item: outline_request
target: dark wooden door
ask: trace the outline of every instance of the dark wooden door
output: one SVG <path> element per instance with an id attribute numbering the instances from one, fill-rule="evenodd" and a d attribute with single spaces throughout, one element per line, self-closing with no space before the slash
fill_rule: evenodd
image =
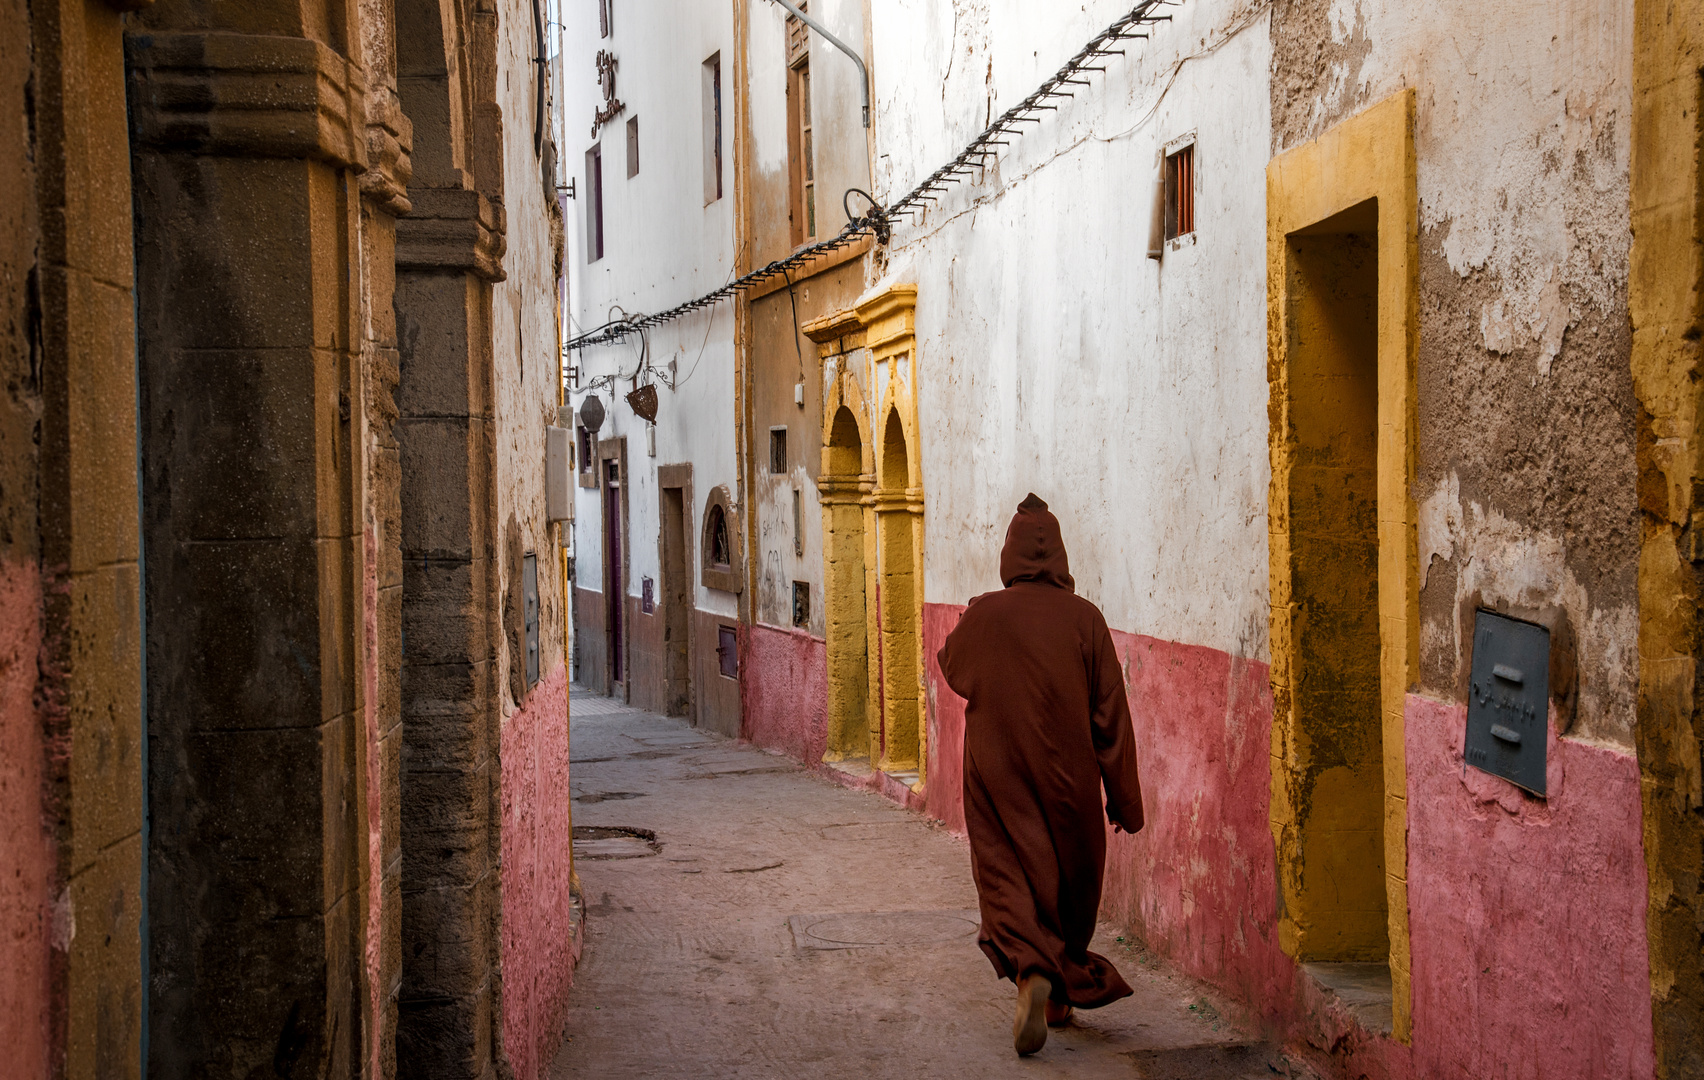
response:
<path id="1" fill-rule="evenodd" d="M 625 583 L 623 575 L 624 550 L 623 541 L 625 523 L 622 512 L 620 464 L 617 460 L 605 461 L 605 595 L 609 666 L 611 685 L 624 682 L 624 609 Z"/>

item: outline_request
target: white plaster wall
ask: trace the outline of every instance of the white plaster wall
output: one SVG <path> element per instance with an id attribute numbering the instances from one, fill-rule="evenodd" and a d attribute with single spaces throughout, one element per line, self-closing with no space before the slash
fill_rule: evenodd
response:
<path id="1" fill-rule="evenodd" d="M 633 314 L 668 308 L 713 290 L 732 278 L 735 149 L 734 40 L 731 3 L 655 0 L 615 4 L 612 37 L 600 38 L 596 0 L 563 0 L 565 169 L 575 180 L 579 198 L 569 204 L 569 336 L 604 323 L 617 308 Z M 649 361 L 660 370 L 655 458 L 647 455 L 646 426 L 623 401 L 641 358 L 638 338 L 580 352 L 581 388 L 602 376 L 621 375 L 616 386 L 596 389 L 609 414 L 597 437 L 628 439 L 629 595 L 639 596 L 643 577 L 660 580 L 657 465 L 691 463 L 694 505 L 690 509 L 696 562 L 706 496 L 718 484 L 738 495 L 732 305 L 724 304 L 657 327 L 648 333 Z M 723 198 L 706 206 L 703 198 L 702 63 L 719 50 L 722 57 L 723 119 Z M 576 523 L 573 532 L 578 587 L 603 589 L 600 488 L 576 488 Z M 583 236 L 587 201 L 584 154 L 598 140 L 603 144 L 605 257 L 588 264 Z M 593 139 L 590 120 L 602 101 L 594 59 L 600 48 L 617 55 L 616 96 L 628 106 Z M 698 608 L 731 617 L 738 613 L 735 595 L 696 585 Z M 626 121 L 636 115 L 640 124 L 640 172 L 627 178 Z M 578 408 L 586 394 L 575 391 L 569 401 Z"/>
<path id="2" fill-rule="evenodd" d="M 1101 606 L 1113 627 L 1265 659 L 1268 621 L 1265 168 L 1269 155 L 1269 43 L 1264 6 L 1231 0 L 1200 0 L 1170 10 L 1175 21 L 1126 46 L 1081 93 L 1012 143 L 979 182 L 958 185 L 917 224 L 901 224 L 873 287 L 916 282 L 921 459 L 926 497 L 925 599 L 956 604 L 998 586 L 998 554 L 1012 510 L 1029 490 L 1046 499 L 1060 518 L 1079 592 Z M 1123 0 L 1103 0 L 1067 7 L 1006 0 L 871 0 L 877 98 L 877 196 L 889 203 L 949 157 L 1130 6 Z M 1197 135 L 1197 242 L 1168 252 L 1162 264 L 1145 258 L 1160 146 L 1193 130 Z"/>
<path id="3" fill-rule="evenodd" d="M 870 140 L 861 120 L 862 81 L 855 63 L 814 31 L 809 34 L 814 159 L 817 194 L 817 240 L 827 239 L 842 231 L 847 221 L 842 195 L 851 187 L 870 190 Z M 753 175 L 786 181 L 788 152 L 786 10 L 772 0 L 750 0 L 748 52 Z M 861 55 L 873 73 L 874 65 L 866 35 L 866 6 L 864 0 L 812 0 L 808 13 Z M 788 229 L 785 219 L 774 222 L 755 221 L 753 230 L 786 240 Z M 786 249 L 760 241 L 760 260 L 782 256 Z M 869 204 L 855 198 L 850 204 L 854 213 L 864 214 Z"/>
<path id="4" fill-rule="evenodd" d="M 1483 270 L 1502 283 L 1501 296 L 1481 311 L 1484 347 L 1502 354 L 1524 341 L 1539 345 L 1536 374 L 1547 375 L 1567 328 L 1578 316 L 1562 298 L 1563 287 L 1607 315 L 1626 279 L 1630 235 L 1628 173 L 1632 100 L 1633 4 L 1592 0 L 1490 6 L 1465 0 L 1438 0 L 1422 5 L 1386 0 L 1332 0 L 1330 27 L 1333 43 L 1343 47 L 1332 66 L 1329 91 L 1315 105 L 1320 118 L 1412 85 L 1419 91 L 1416 131 L 1417 179 L 1423 229 L 1449 226 L 1443 253 L 1460 276 Z M 1577 161 L 1592 168 L 1592 189 L 1585 193 L 1558 178 Z"/>
<path id="5" fill-rule="evenodd" d="M 496 95 L 504 118 L 503 156 L 507 246 L 503 261 L 506 279 L 493 287 L 492 318 L 498 528 L 505 531 L 512 515 L 523 534 L 523 549 L 537 555 L 541 606 L 540 617 L 541 678 L 560 664 L 563 653 L 564 600 L 555 548 L 557 530 L 546 521 L 544 491 L 544 428 L 555 421 L 558 398 L 556 283 L 549 203 L 540 156 L 534 145 L 536 46 L 531 0 L 499 0 Z M 501 637 L 499 670 L 508 670 L 508 640 Z M 502 550 L 497 552 L 506 590 L 509 586 Z M 505 711 L 515 704 L 505 696 Z M 500 681 L 507 695 L 507 678 Z"/>

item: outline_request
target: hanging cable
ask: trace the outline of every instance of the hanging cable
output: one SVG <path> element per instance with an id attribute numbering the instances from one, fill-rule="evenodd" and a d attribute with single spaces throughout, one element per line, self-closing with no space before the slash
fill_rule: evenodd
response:
<path id="1" fill-rule="evenodd" d="M 1155 14 L 1161 7 L 1178 5 L 1183 0 L 1144 0 L 1092 39 L 1034 91 L 998 117 L 955 156 L 886 208 L 861 189 L 848 189 L 842 200 L 850 221 L 840 233 L 759 268 L 693 300 L 659 312 L 609 321 L 566 342 L 570 351 L 614 342 L 751 290 L 778 276 L 791 280 L 790 272 L 818 257 L 858 241 L 868 233 L 884 246 L 889 242 L 892 218 L 922 214 L 945 191 L 946 185 L 958 183 L 983 170 L 986 161 L 1023 134 L 1022 123 L 1040 123 L 1044 112 L 1058 111 L 1054 99 L 1074 97 L 1076 87 L 1091 85 L 1082 75 L 1106 70 L 1105 66 L 1090 62 L 1126 53 L 1116 45 L 1128 39 L 1147 39 L 1146 26 L 1171 20 L 1169 15 Z M 870 201 L 870 209 L 861 217 L 852 217 L 846 200 L 855 193 Z"/>

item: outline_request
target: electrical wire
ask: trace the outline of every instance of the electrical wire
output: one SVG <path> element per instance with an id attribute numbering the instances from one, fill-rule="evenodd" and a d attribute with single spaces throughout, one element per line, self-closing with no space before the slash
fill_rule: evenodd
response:
<path id="1" fill-rule="evenodd" d="M 791 283 L 791 271 L 822 255 L 861 240 L 867 232 L 886 245 L 894 217 L 922 215 L 948 184 L 958 183 L 984 168 L 987 160 L 1024 133 L 1021 123 L 1041 123 L 1041 112 L 1057 111 L 1056 99 L 1074 97 L 1075 91 L 1066 87 L 1091 85 L 1082 75 L 1107 69 L 1090 61 L 1125 53 L 1114 45 L 1128 39 L 1147 39 L 1144 27 L 1170 20 L 1170 15 L 1155 14 L 1163 6 L 1177 6 L 1182 0 L 1143 0 L 1090 41 L 1033 92 L 999 116 L 952 158 L 888 207 L 882 207 L 867 193 L 851 188 L 843 197 L 843 209 L 854 190 L 872 203 L 866 214 L 851 218 L 840 233 L 748 273 L 707 294 L 668 309 L 646 315 L 612 319 L 567 341 L 564 349 L 571 351 L 613 342 L 718 303 L 781 275 Z"/>

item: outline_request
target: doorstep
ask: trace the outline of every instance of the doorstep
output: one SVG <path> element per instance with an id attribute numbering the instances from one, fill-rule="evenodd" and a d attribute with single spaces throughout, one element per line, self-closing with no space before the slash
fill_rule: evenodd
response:
<path id="1" fill-rule="evenodd" d="M 920 774 L 916 771 L 889 772 L 872 767 L 869 758 L 850 758 L 836 761 L 824 761 L 818 766 L 817 772 L 850 789 L 873 791 L 909 809 L 921 812 L 925 808 Z"/>
<path id="2" fill-rule="evenodd" d="M 1344 1017 L 1368 1035 L 1389 1037 L 1393 1030 L 1393 990 L 1389 965 L 1382 963 L 1316 963 L 1300 965 L 1307 984 L 1304 991 L 1310 1011 L 1322 1026 L 1330 1018 Z"/>

